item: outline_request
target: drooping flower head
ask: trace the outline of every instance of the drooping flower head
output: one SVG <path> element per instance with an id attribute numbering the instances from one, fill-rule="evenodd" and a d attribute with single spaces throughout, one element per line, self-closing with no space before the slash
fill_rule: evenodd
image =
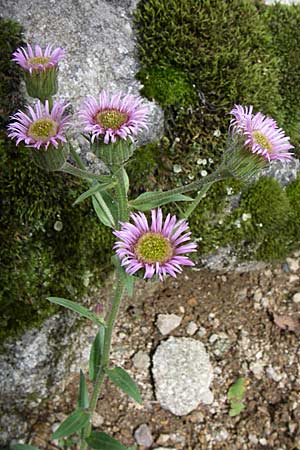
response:
<path id="1" fill-rule="evenodd" d="M 64 49 L 60 48 L 56 48 L 53 50 L 53 45 L 47 45 L 47 46 L 44 52 L 39 45 L 35 45 L 33 49 L 30 44 L 27 44 L 27 49 L 23 47 L 18 48 L 13 54 L 12 60 L 18 64 L 25 70 L 31 73 L 36 72 L 41 72 L 57 67 L 60 60 L 64 57 L 65 53 Z"/>
<path id="2" fill-rule="evenodd" d="M 132 222 L 121 223 L 121 231 L 114 231 L 115 236 L 119 239 L 114 246 L 116 253 L 125 269 L 128 274 L 133 275 L 140 270 L 145 279 L 149 279 L 157 275 L 161 281 L 169 274 L 176 278 L 176 274 L 182 272 L 182 266 L 192 266 L 195 264 L 184 254 L 196 251 L 196 244 L 191 242 L 188 224 L 185 220 L 177 220 L 176 216 L 167 215 L 165 221 L 163 221 L 162 210 L 160 208 L 151 211 L 151 225 L 149 225 L 145 214 L 141 212 L 131 214 Z"/>
<path id="3" fill-rule="evenodd" d="M 35 107 L 27 106 L 27 114 L 19 110 L 18 112 L 11 117 L 13 120 L 8 127 L 9 132 L 8 136 L 13 139 L 16 139 L 17 146 L 22 140 L 29 147 L 37 149 L 43 148 L 46 149 L 51 145 L 57 148 L 60 143 L 65 143 L 66 141 L 65 134 L 67 125 L 68 126 L 72 124 L 69 122 L 70 116 L 65 114 L 65 110 L 69 106 L 61 101 L 55 101 L 50 112 L 48 100 L 44 105 L 38 100 Z"/>
<path id="4" fill-rule="evenodd" d="M 88 97 L 83 104 L 82 108 L 80 109 L 79 116 L 82 120 L 84 125 L 84 131 L 91 133 L 91 139 L 93 143 L 95 139 L 101 138 L 105 144 L 114 143 L 119 139 L 129 139 L 133 140 L 133 136 L 137 134 L 142 128 L 147 128 L 146 122 L 148 111 L 147 107 L 142 104 L 142 98 L 137 96 L 127 94 L 125 96 L 120 92 L 110 96 L 104 89 L 99 95 L 98 99 L 92 96 Z"/>
<path id="5" fill-rule="evenodd" d="M 294 154 L 287 151 L 294 148 L 289 142 L 290 138 L 286 136 L 283 130 L 279 128 L 277 122 L 272 118 L 266 116 L 259 112 L 253 115 L 253 107 L 244 107 L 240 105 L 236 105 L 230 112 L 234 117 L 230 122 L 230 126 L 232 133 L 242 136 L 244 139 L 244 145 L 251 150 L 252 153 L 260 155 L 269 161 L 274 160 L 279 160 L 283 161 L 291 159 Z"/>

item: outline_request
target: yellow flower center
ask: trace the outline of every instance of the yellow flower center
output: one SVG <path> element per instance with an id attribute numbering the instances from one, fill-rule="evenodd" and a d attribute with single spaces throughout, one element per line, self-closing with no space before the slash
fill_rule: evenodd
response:
<path id="1" fill-rule="evenodd" d="M 56 135 L 58 130 L 58 125 L 55 121 L 50 118 L 40 118 L 42 119 L 38 119 L 31 124 L 28 131 L 28 136 L 34 138 L 32 139 L 39 140 L 45 142 L 50 138 Z"/>
<path id="2" fill-rule="evenodd" d="M 263 135 L 260 131 L 256 130 L 255 129 L 252 134 L 255 141 L 258 144 L 262 147 L 268 150 L 269 153 L 272 153 L 272 146 L 270 142 L 265 135 Z"/>
<path id="3" fill-rule="evenodd" d="M 33 64 L 43 64 L 43 65 L 49 62 L 51 58 L 50 57 L 46 57 L 38 56 L 37 57 L 33 57 L 28 59 L 28 63 Z"/>
<path id="4" fill-rule="evenodd" d="M 169 240 L 165 237 L 158 233 L 148 232 L 140 237 L 135 246 L 135 251 L 138 258 L 141 261 L 149 264 L 158 262 L 161 263 L 165 262 L 169 260 L 173 253 L 173 249 L 171 244 Z"/>
<path id="5" fill-rule="evenodd" d="M 116 130 L 120 128 L 128 119 L 128 114 L 114 109 L 109 109 L 107 110 L 98 112 L 96 116 L 96 122 L 104 128 L 107 129 L 111 129 Z"/>

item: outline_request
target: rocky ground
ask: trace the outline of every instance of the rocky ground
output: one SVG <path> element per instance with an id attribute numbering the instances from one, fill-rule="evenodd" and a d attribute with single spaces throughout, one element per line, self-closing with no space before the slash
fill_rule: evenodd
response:
<path id="1" fill-rule="evenodd" d="M 145 290 L 142 282 L 137 288 L 134 298 L 125 300 L 120 315 L 113 345 L 113 362 L 127 369 L 139 385 L 144 401 L 142 407 L 135 404 L 108 382 L 105 385 L 105 394 L 101 397 L 94 423 L 95 428 L 112 434 L 125 445 L 136 445 L 138 449 L 218 450 L 257 449 L 300 450 L 300 355 L 299 351 L 300 311 L 300 252 L 295 254 L 282 265 L 266 266 L 262 270 L 216 271 L 204 268 L 187 271 L 178 280 L 170 279 L 163 284 L 150 283 Z M 27 420 L 32 442 L 45 450 L 59 448 L 49 442 L 49 435 L 75 406 L 78 379 L 74 376 L 66 385 L 63 393 L 49 400 L 43 408 L 34 412 Z M 241 376 L 245 378 L 244 410 L 235 417 L 229 416 L 228 389 Z M 167 379 L 162 377 L 166 358 L 170 367 Z M 190 379 L 184 378 L 188 372 L 189 365 Z"/>

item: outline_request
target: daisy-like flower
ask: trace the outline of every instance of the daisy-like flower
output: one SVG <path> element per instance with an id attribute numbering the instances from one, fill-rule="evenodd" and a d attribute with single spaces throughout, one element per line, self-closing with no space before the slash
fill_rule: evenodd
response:
<path id="1" fill-rule="evenodd" d="M 17 146 L 22 140 L 29 147 L 37 149 L 41 148 L 46 149 L 51 145 L 56 148 L 62 143 L 66 143 L 65 132 L 67 126 L 72 125 L 69 121 L 71 116 L 65 114 L 65 110 L 69 106 L 61 101 L 55 101 L 50 112 L 48 100 L 44 105 L 38 100 L 35 107 L 27 106 L 27 114 L 19 110 L 16 114 L 11 117 L 13 120 L 8 127 L 9 137 L 16 140 Z"/>
<path id="2" fill-rule="evenodd" d="M 133 141 L 133 136 L 137 134 L 142 128 L 147 128 L 146 121 L 148 112 L 148 108 L 142 104 L 142 98 L 137 96 L 127 94 L 124 96 L 119 92 L 111 96 L 104 90 L 99 95 L 98 99 L 92 96 L 88 97 L 83 104 L 82 108 L 80 109 L 79 116 L 82 120 L 84 125 L 84 131 L 91 133 L 91 141 L 101 138 L 105 144 L 114 143 L 119 139 L 129 139 Z"/>
<path id="3" fill-rule="evenodd" d="M 138 271 L 142 271 L 144 278 L 149 279 L 157 275 L 161 281 L 169 274 L 176 278 L 176 274 L 182 272 L 182 266 L 193 266 L 194 264 L 187 256 L 183 256 L 184 254 L 196 251 L 196 244 L 190 241 L 190 234 L 188 224 L 185 220 L 177 220 L 176 216 L 167 215 L 165 221 L 163 221 L 162 212 L 160 208 L 151 211 L 152 220 L 150 227 L 144 212 L 131 213 L 132 222 L 121 223 L 121 231 L 114 231 L 115 236 L 119 239 L 114 246 L 116 253 L 125 269 L 128 274 L 133 275 Z"/>
<path id="4" fill-rule="evenodd" d="M 50 69 L 57 67 L 60 60 L 64 57 L 65 53 L 64 49 L 60 48 L 56 48 L 53 50 L 53 45 L 47 45 L 47 46 L 44 52 L 39 45 L 35 45 L 34 50 L 29 43 L 27 44 L 27 48 L 21 47 L 16 50 L 13 54 L 12 60 L 18 64 L 25 70 L 31 73 L 35 71 L 41 72 Z"/>
<path id="5" fill-rule="evenodd" d="M 289 143 L 290 138 L 286 136 L 283 130 L 279 128 L 277 122 L 272 118 L 266 116 L 259 112 L 253 115 L 253 107 L 244 107 L 236 104 L 230 113 L 234 115 L 234 119 L 231 120 L 230 125 L 233 134 L 241 135 L 244 139 L 244 145 L 251 150 L 252 153 L 262 156 L 269 161 L 274 160 L 278 160 L 283 161 L 292 159 L 293 153 L 287 152 L 295 147 Z"/>

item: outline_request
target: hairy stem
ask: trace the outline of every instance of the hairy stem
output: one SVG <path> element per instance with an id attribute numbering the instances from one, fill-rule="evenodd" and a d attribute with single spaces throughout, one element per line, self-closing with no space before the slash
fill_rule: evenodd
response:
<path id="1" fill-rule="evenodd" d="M 118 208 L 118 220 L 124 222 L 128 221 L 129 217 L 128 208 L 128 203 L 127 192 L 128 188 L 126 185 L 126 180 L 128 179 L 126 171 L 123 166 L 115 166 L 111 168 L 117 182 L 116 187 L 117 198 Z"/>
<path id="2" fill-rule="evenodd" d="M 116 270 L 117 280 L 112 305 L 107 319 L 106 324 L 103 353 L 101 364 L 97 373 L 94 385 L 89 409 L 90 413 L 90 422 L 85 428 L 83 433 L 83 437 L 81 443 L 80 450 L 86 450 L 88 445 L 85 440 L 89 435 L 91 431 L 91 426 L 92 418 L 96 408 L 97 403 L 100 393 L 103 381 L 105 377 L 105 370 L 108 366 L 109 362 L 111 345 L 112 336 L 114 325 L 116 320 L 123 294 L 124 290 L 124 285 L 119 275 Z"/>

